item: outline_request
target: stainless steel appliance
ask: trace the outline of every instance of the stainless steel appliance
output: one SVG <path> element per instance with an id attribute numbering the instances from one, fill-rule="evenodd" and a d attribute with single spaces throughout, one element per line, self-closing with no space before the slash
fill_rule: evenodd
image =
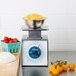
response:
<path id="1" fill-rule="evenodd" d="M 23 26 L 22 31 L 28 31 L 29 34 L 27 38 L 26 39 L 24 35 L 22 41 L 22 65 L 21 63 L 22 68 L 23 76 L 46 76 L 47 73 L 47 76 L 49 75 L 48 72 L 49 74 L 48 65 L 48 61 L 49 63 L 48 59 L 49 61 L 48 56 L 48 41 L 47 37 L 42 37 L 41 35 L 41 31 L 46 31 L 49 29 L 45 28 L 34 29 L 28 28 L 24 28 Z M 46 69 L 43 68 L 47 67 L 46 68 Z"/>
<path id="2" fill-rule="evenodd" d="M 45 19 L 37 20 L 35 20 L 25 19 L 25 22 L 28 27 L 29 25 L 29 28 L 36 29 L 41 28 L 41 27 L 44 23 Z"/>

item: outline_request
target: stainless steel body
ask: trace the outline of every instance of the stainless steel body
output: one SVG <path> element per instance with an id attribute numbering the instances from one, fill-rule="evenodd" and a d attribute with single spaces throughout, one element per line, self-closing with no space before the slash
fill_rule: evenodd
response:
<path id="1" fill-rule="evenodd" d="M 29 39 L 41 39 L 42 38 L 41 35 L 41 31 L 39 30 L 31 30 L 33 31 L 29 31 Z"/>
<path id="2" fill-rule="evenodd" d="M 28 31 L 28 35 L 29 33 L 28 37 L 24 37 L 23 35 L 22 44 L 22 65 L 23 67 L 28 66 L 28 67 L 31 66 L 36 66 L 34 67 L 38 66 L 42 66 L 42 67 L 44 66 L 48 66 L 48 38 L 45 36 L 42 37 L 41 32 L 42 31 L 46 31 L 49 29 L 45 28 L 33 29 L 25 28 L 27 29 L 22 28 L 22 31 Z"/>
<path id="3" fill-rule="evenodd" d="M 29 67 L 29 66 L 40 66 L 40 67 L 42 66 L 43 67 L 43 66 L 45 67 L 48 66 L 49 63 L 48 62 L 49 62 L 49 53 L 48 53 L 48 39 L 45 37 L 41 39 L 29 39 L 29 38 L 27 38 L 25 39 L 25 36 L 24 35 L 22 40 L 22 65 L 23 67 L 27 67 L 28 66 Z M 29 50 L 25 49 L 28 48 L 28 49 L 31 48 L 32 46 L 34 46 L 34 45 L 37 46 L 37 45 L 41 45 L 41 47 L 39 47 L 43 49 L 43 46 L 45 43 L 47 43 L 45 48 L 44 49 L 46 48 L 46 50 L 41 50 L 42 52 L 41 56 L 38 59 L 32 59 L 28 57 L 27 53 L 24 52 L 26 51 L 29 52 Z M 26 47 L 24 47 L 25 46 L 25 43 L 29 43 L 30 42 L 30 44 L 27 44 Z M 41 63 L 37 63 L 38 61 L 41 61 Z M 43 61 L 46 61 L 43 63 Z M 29 64 L 29 61 L 31 64 Z M 42 41 L 43 43 L 41 44 Z M 31 43 L 32 41 L 33 43 Z M 25 60 L 27 61 L 25 62 Z M 29 65 L 27 65 L 28 63 Z M 36 64 L 35 61 L 36 61 Z M 40 44 L 39 43 L 40 42 Z M 46 42 L 44 43 L 44 42 Z M 42 44 L 44 44 L 42 45 Z M 43 57 L 43 56 L 45 56 Z M 27 60 L 27 59 L 29 59 Z M 36 43 L 36 44 L 35 44 Z M 44 53 L 45 53 L 45 54 Z M 32 62 L 32 63 L 31 63 Z"/>
<path id="4" fill-rule="evenodd" d="M 22 54 L 21 63 L 22 72 L 22 76 L 49 76 L 48 63 L 49 65 L 49 57 L 48 53 L 49 55 L 48 50 L 48 40 L 46 36 L 44 37 L 41 36 L 41 31 L 46 31 L 47 29 L 48 28 L 43 29 L 45 28 L 39 28 L 40 27 L 41 27 L 44 22 L 44 20 L 39 22 L 37 21 L 38 22 L 34 21 L 31 26 L 28 26 L 33 28 L 35 29 L 26 29 L 22 28 L 22 31 L 28 31 L 29 35 L 27 36 L 29 37 L 23 36 L 22 41 L 22 52 L 21 50 Z M 41 50 L 41 52 L 40 56 L 36 59 L 32 57 L 31 58 L 29 52 L 30 54 L 30 48 L 34 48 L 33 47 L 33 46 L 39 48 L 40 50 L 40 51 L 36 49 L 35 50 L 33 49 L 33 52 L 36 51 L 39 53 Z M 39 29 L 37 29 L 38 27 Z M 28 21 L 27 22 L 28 24 Z M 31 51 L 32 53 L 32 50 Z"/>
<path id="5" fill-rule="evenodd" d="M 34 20 L 26 19 L 25 22 L 27 26 L 31 28 L 36 29 L 40 28 L 44 23 L 45 19 L 39 20 Z"/>
<path id="6" fill-rule="evenodd" d="M 25 67 L 27 68 L 23 67 L 23 76 L 49 76 L 49 71 L 48 67 Z"/>
<path id="7" fill-rule="evenodd" d="M 41 34 L 42 36 L 42 32 L 40 31 L 48 31 L 48 28 L 47 27 L 43 27 L 38 29 L 31 29 L 30 27 L 30 29 L 27 27 L 23 26 L 22 29 L 22 31 L 28 31 L 28 39 L 42 39 Z M 26 37 L 25 39 L 27 39 Z"/>

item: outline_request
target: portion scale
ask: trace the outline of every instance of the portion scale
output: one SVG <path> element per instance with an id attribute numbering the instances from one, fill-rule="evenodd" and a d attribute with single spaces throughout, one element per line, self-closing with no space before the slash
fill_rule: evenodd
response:
<path id="1" fill-rule="evenodd" d="M 25 28 L 27 27 L 22 27 L 22 31 L 28 31 L 28 37 L 24 36 L 23 35 L 22 42 L 22 65 L 21 63 L 22 68 L 23 76 L 47 76 L 45 75 L 49 76 L 48 63 L 49 62 L 48 59 L 49 61 L 48 57 L 49 59 L 48 55 L 49 57 L 48 52 L 48 41 L 47 37 L 42 37 L 41 34 L 42 36 L 41 31 L 46 31 L 49 29 L 45 28 L 33 29 L 27 28 L 29 27 Z"/>

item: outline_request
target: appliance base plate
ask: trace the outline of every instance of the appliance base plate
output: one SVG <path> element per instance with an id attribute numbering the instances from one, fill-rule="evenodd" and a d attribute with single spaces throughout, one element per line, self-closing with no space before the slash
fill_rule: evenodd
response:
<path id="1" fill-rule="evenodd" d="M 22 67 L 23 75 L 24 76 L 49 76 L 49 71 L 48 67 Z"/>

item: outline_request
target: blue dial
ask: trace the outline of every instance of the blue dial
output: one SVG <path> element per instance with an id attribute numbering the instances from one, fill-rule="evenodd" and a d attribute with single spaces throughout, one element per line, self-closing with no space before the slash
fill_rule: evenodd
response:
<path id="1" fill-rule="evenodd" d="M 29 51 L 29 56 L 34 59 L 36 59 L 40 57 L 41 53 L 41 51 L 39 47 L 35 46 L 34 46 L 30 48 Z"/>

